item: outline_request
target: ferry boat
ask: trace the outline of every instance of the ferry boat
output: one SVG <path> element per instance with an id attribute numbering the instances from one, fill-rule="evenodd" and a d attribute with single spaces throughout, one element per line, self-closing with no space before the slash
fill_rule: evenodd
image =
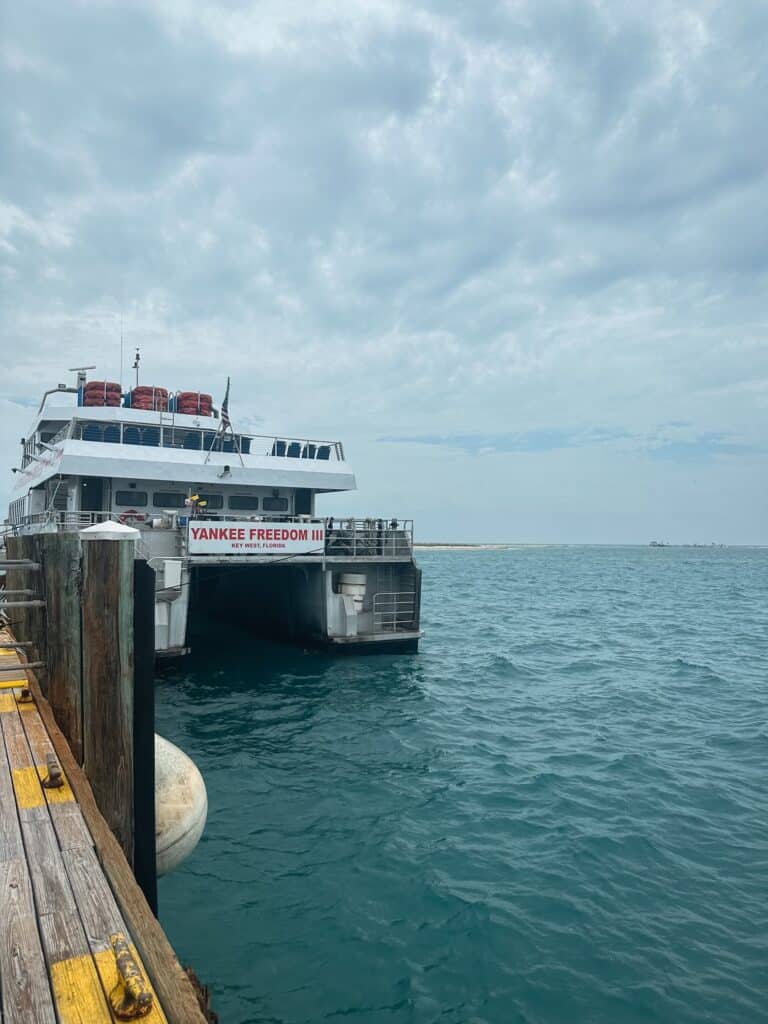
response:
<path id="1" fill-rule="evenodd" d="M 23 447 L 11 499 L 7 527 L 13 533 L 76 531 L 106 520 L 115 520 L 137 529 L 137 555 L 147 560 L 156 573 L 155 642 L 157 655 L 179 655 L 189 651 L 188 626 L 190 615 L 223 616 L 263 635 L 347 651 L 397 653 L 417 650 L 420 631 L 421 572 L 413 556 L 413 522 L 399 517 L 348 518 L 318 513 L 317 496 L 357 489 L 341 441 L 247 434 L 234 429 L 229 416 L 229 386 L 219 411 L 208 394 L 137 385 L 125 391 L 118 382 L 88 380 L 89 367 L 78 368 L 75 386 L 60 385 L 45 392 Z"/>

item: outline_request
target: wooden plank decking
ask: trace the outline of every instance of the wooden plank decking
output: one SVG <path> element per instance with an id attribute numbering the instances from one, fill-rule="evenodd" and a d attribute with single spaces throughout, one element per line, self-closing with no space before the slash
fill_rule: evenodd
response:
<path id="1" fill-rule="evenodd" d="M 149 988 L 151 982 L 94 847 L 93 836 L 66 776 L 60 788 L 49 789 L 41 784 L 48 776 L 49 758 L 61 762 L 38 706 L 39 695 L 27 703 L 20 701 L 21 687 L 28 684 L 23 671 L 0 673 L 0 946 L 0 1021 L 4 1024 L 111 1024 L 117 1019 L 110 1005 L 110 993 L 121 993 L 119 972 L 110 937 L 118 932 L 124 935 Z M 152 1010 L 141 1019 L 152 1024 L 168 1024 L 166 1015 L 155 992 Z M 7 668 L 21 664 L 15 651 L 0 649 L 0 667 Z"/>

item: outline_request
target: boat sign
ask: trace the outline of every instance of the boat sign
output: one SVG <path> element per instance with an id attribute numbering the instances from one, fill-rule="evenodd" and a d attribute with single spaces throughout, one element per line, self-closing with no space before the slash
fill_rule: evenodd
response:
<path id="1" fill-rule="evenodd" d="M 325 546 L 325 526 L 315 523 L 294 523 L 262 521 L 223 520 L 217 521 L 192 520 L 188 528 L 188 554 L 307 554 L 311 553 L 322 554 Z"/>

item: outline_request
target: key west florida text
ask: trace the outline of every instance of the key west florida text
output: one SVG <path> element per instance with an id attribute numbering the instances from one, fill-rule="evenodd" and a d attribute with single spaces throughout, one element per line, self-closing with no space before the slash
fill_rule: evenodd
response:
<path id="1" fill-rule="evenodd" d="M 139 352 L 136 353 L 136 385 L 125 392 L 119 382 L 88 380 L 89 367 L 75 368 L 76 385 L 59 385 L 45 392 L 23 447 L 10 506 L 8 526 L 14 533 L 76 531 L 109 519 L 137 529 L 137 553 L 156 570 L 155 645 L 158 655 L 178 655 L 189 651 L 188 622 L 191 615 L 223 617 L 267 636 L 348 651 L 389 653 L 416 651 L 419 638 L 421 575 L 413 555 L 413 521 L 391 516 L 361 519 L 319 514 L 318 496 L 357 488 L 341 442 L 246 434 L 234 429 L 229 412 L 229 379 L 220 412 L 209 394 L 138 385 Z"/>

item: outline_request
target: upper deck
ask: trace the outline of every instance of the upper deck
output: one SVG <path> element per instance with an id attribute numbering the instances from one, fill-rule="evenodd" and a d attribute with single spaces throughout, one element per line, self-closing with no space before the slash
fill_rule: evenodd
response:
<path id="1" fill-rule="evenodd" d="M 72 476 L 189 480 L 201 485 L 221 482 L 222 478 L 239 486 L 306 488 L 319 493 L 356 489 L 355 475 L 346 461 L 341 441 L 290 437 L 283 435 L 256 435 L 238 431 L 221 434 L 216 418 L 119 407 L 91 407 L 45 403 L 35 420 L 31 434 L 25 442 L 22 462 L 12 494 L 16 498 L 55 475 Z"/>

